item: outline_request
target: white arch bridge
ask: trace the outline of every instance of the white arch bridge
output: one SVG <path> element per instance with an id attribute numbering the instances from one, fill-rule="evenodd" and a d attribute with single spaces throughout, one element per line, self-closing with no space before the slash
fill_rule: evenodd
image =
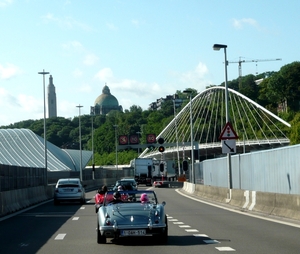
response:
<path id="1" fill-rule="evenodd" d="M 162 155 L 156 147 L 151 151 L 147 148 L 141 153 L 140 158 L 151 157 L 159 159 L 177 159 L 181 160 L 190 157 L 191 151 L 193 146 L 195 160 L 225 156 L 222 152 L 222 145 L 219 137 L 226 123 L 225 100 L 225 87 L 218 86 L 209 88 L 198 94 L 177 114 L 174 113 L 174 118 L 156 138 L 163 137 L 165 141 L 164 145 L 165 151 Z M 236 152 L 239 153 L 269 149 L 288 145 L 290 142 L 286 135 L 287 131 L 291 127 L 290 124 L 250 99 L 235 90 L 228 89 L 228 100 L 229 116 L 230 122 L 238 137 L 236 141 Z"/>

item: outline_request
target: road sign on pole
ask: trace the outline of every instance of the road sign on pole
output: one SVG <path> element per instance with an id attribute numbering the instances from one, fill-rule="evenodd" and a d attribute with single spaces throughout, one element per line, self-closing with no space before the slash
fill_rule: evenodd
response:
<path id="1" fill-rule="evenodd" d="M 229 123 L 231 122 L 227 122 L 220 135 L 219 138 L 221 140 L 234 139 L 238 139 L 238 137 L 231 124 Z"/>
<path id="2" fill-rule="evenodd" d="M 229 140 L 222 140 L 222 153 L 228 153 L 233 154 L 231 153 L 236 153 L 236 140 L 232 139 L 231 140 L 227 139 Z"/>

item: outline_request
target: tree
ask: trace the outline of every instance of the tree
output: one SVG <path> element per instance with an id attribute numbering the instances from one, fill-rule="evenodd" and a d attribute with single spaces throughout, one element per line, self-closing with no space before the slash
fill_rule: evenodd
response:
<path id="1" fill-rule="evenodd" d="M 266 92 L 266 96 L 268 97 L 269 101 L 273 101 L 279 104 L 283 105 L 287 105 L 291 110 L 295 111 L 299 110 L 300 93 L 300 62 L 294 62 L 281 67 L 280 71 L 271 76 L 268 80 Z M 285 107 L 285 112 L 287 109 Z"/>
<path id="2" fill-rule="evenodd" d="M 248 75 L 242 78 L 241 83 L 239 87 L 239 92 L 251 99 L 255 101 L 257 99 L 259 91 L 259 89 L 256 83 L 255 82 L 255 76 L 251 74 L 252 75 Z"/>

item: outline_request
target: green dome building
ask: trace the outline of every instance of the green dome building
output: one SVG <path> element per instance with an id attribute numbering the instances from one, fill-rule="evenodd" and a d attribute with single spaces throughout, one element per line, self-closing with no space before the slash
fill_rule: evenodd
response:
<path id="1" fill-rule="evenodd" d="M 95 101 L 94 106 L 95 114 L 98 115 L 104 115 L 108 114 L 111 110 L 114 110 L 123 111 L 122 107 L 119 103 L 115 96 L 112 95 L 108 86 L 106 85 L 105 85 L 102 90 L 102 94 L 97 97 Z"/>

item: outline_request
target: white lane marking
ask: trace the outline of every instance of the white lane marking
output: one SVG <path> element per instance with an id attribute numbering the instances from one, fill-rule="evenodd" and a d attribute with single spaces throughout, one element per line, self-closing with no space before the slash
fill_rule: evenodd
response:
<path id="1" fill-rule="evenodd" d="M 73 217 L 72 221 L 73 220 L 79 220 L 79 217 Z"/>
<path id="2" fill-rule="evenodd" d="M 204 234 L 193 234 L 193 236 L 198 237 L 208 237 L 208 235 Z"/>
<path id="3" fill-rule="evenodd" d="M 182 222 L 173 222 L 173 224 L 177 225 L 181 224 L 185 224 Z"/>
<path id="4" fill-rule="evenodd" d="M 202 240 L 207 244 L 213 244 L 220 243 L 220 242 L 216 240 L 211 239 L 209 240 Z"/>
<path id="5" fill-rule="evenodd" d="M 222 251 L 236 251 L 236 250 L 230 247 L 216 247 L 217 250 Z"/>
<path id="6" fill-rule="evenodd" d="M 80 209 L 85 209 L 85 207 L 80 207 Z"/>
<path id="7" fill-rule="evenodd" d="M 174 221 L 178 221 L 178 219 L 169 219 L 170 222 Z"/>
<path id="8" fill-rule="evenodd" d="M 186 232 L 200 232 L 196 229 L 185 229 Z"/>
<path id="9" fill-rule="evenodd" d="M 190 226 L 188 225 L 179 225 L 180 228 L 190 228 Z"/>
<path id="10" fill-rule="evenodd" d="M 55 240 L 63 240 L 66 235 L 66 233 L 62 233 L 64 234 L 58 234 L 55 238 Z"/>

